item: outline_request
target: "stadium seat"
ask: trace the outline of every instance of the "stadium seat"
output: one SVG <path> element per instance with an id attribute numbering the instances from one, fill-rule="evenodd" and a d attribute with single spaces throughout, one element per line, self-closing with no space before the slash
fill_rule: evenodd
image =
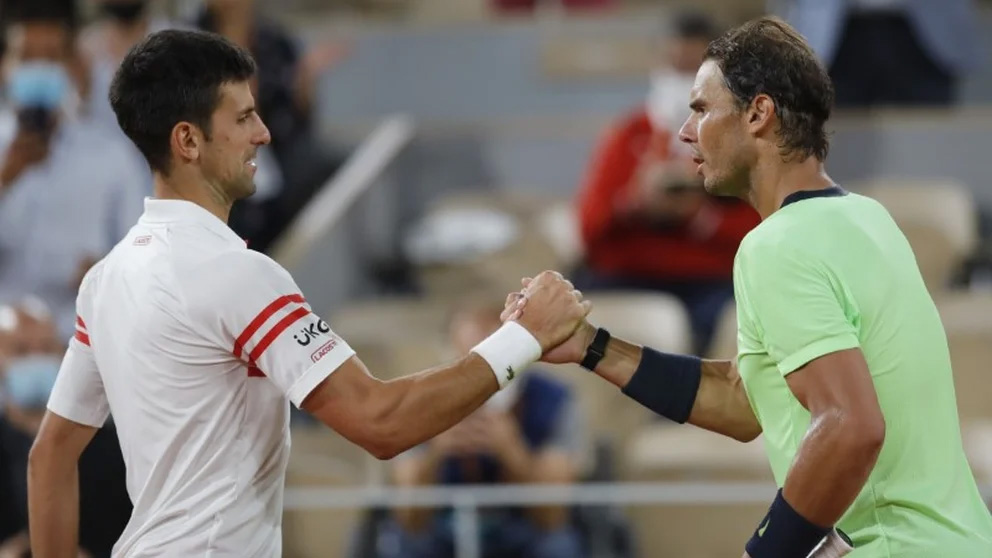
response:
<path id="1" fill-rule="evenodd" d="M 556 254 L 560 269 L 571 269 L 579 263 L 583 256 L 584 249 L 581 238 L 576 210 L 573 203 L 569 200 L 553 204 L 537 216 L 536 221 L 537 228 Z"/>
<path id="2" fill-rule="evenodd" d="M 678 299 L 670 295 L 653 291 L 624 291 L 588 293 L 587 297 L 594 305 L 589 318 L 592 323 L 609 329 L 613 334 L 633 342 L 650 346 L 659 350 L 674 352 L 686 352 L 691 350 L 691 332 L 686 311 Z"/>
<path id="3" fill-rule="evenodd" d="M 556 200 L 545 197 L 497 192 L 473 192 L 446 196 L 431 208 L 420 222 L 428 227 L 416 229 L 426 233 L 423 242 L 408 241 L 408 254 L 416 266 L 415 272 L 419 285 L 428 293 L 439 298 L 453 298 L 482 290 L 489 290 L 501 300 L 506 293 L 519 288 L 521 277 L 534 275 L 545 269 L 562 269 L 555 251 L 538 229 L 538 215 Z M 465 217 L 482 220 L 477 228 L 465 227 Z M 429 223 L 442 224 L 432 232 L 445 231 L 431 239 Z M 432 252 L 422 248 L 436 247 Z M 478 249 L 473 252 L 473 242 Z"/>
<path id="4" fill-rule="evenodd" d="M 932 292 L 938 292 L 947 288 L 954 274 L 965 259 L 971 255 L 978 243 L 978 214 L 974 200 L 968 188 L 951 180 L 901 180 L 882 178 L 865 183 L 856 189 L 882 203 L 889 211 L 910 242 L 925 281 Z"/>
<path id="5" fill-rule="evenodd" d="M 652 292 L 599 292 L 586 295 L 593 304 L 590 320 L 593 324 L 607 328 L 614 335 L 636 343 L 671 352 L 687 352 L 691 346 L 691 334 L 686 313 L 678 299 L 662 293 Z M 607 444 L 611 448 L 618 477 L 627 477 L 623 448 L 629 438 L 640 427 L 653 421 L 655 417 L 653 413 L 629 399 L 613 386 L 576 365 L 546 367 L 548 371 L 573 386 L 586 415 L 590 437 L 600 444 Z"/>
<path id="6" fill-rule="evenodd" d="M 704 356 L 714 359 L 732 359 L 736 358 L 737 352 L 737 327 L 736 304 L 732 299 L 725 307 L 720 316 L 716 326 L 712 340 Z"/>
<path id="7" fill-rule="evenodd" d="M 286 486 L 291 489 L 297 487 L 348 488 L 378 483 L 372 476 L 382 474 L 382 468 L 375 458 L 326 427 L 316 426 L 294 426 L 292 430 L 292 449 L 287 469 Z M 320 558 L 331 555 L 340 556 L 361 516 L 361 510 L 352 509 L 286 510 L 283 517 L 284 555 L 302 558 Z"/>
<path id="8" fill-rule="evenodd" d="M 602 33 L 559 32 L 552 36 L 545 38 L 541 45 L 540 58 L 541 69 L 544 76 L 556 81 L 587 80 L 614 80 L 618 78 L 632 78 L 641 79 L 650 72 L 652 60 L 652 44 L 641 36 L 627 37 L 618 34 Z"/>
<path id="9" fill-rule="evenodd" d="M 953 367 L 959 414 L 963 422 L 974 420 L 992 420 L 992 378 L 988 364 L 992 361 L 992 293 L 964 292 L 943 293 L 935 298 L 947 336 Z"/>

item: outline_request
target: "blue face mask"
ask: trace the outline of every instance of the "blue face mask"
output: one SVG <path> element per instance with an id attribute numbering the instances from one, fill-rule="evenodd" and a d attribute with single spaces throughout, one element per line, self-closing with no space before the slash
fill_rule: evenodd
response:
<path id="1" fill-rule="evenodd" d="M 46 405 L 56 379 L 61 363 L 59 358 L 53 355 L 34 355 L 9 361 L 3 376 L 4 380 L 3 390 L 9 402 L 26 409 L 42 408 Z"/>
<path id="2" fill-rule="evenodd" d="M 61 65 L 50 62 L 32 62 L 19 65 L 11 74 L 8 86 L 8 92 L 11 100 L 17 108 L 39 108 L 53 110 L 59 107 L 65 98 L 70 88 L 69 78 L 65 70 Z"/>

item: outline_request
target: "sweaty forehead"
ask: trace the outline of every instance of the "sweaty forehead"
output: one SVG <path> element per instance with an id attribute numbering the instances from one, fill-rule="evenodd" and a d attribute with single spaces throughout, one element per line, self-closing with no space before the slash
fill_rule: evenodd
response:
<path id="1" fill-rule="evenodd" d="M 693 88 L 691 94 L 693 99 L 705 100 L 709 102 L 719 101 L 719 100 L 730 94 L 724 81 L 723 74 L 718 64 L 712 60 L 707 60 L 700 67 L 697 73 Z"/>
<path id="2" fill-rule="evenodd" d="M 218 108 L 225 111 L 240 112 L 250 108 L 255 104 L 252 96 L 248 82 L 245 82 L 228 82 L 221 85 L 220 90 L 220 101 Z"/>

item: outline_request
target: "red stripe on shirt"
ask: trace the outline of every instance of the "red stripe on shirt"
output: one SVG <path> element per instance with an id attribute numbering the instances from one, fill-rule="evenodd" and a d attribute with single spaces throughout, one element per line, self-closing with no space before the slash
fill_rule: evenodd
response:
<path id="1" fill-rule="evenodd" d="M 272 328 L 259 342 L 251 352 L 248 359 L 251 364 L 255 363 L 273 341 L 291 325 L 311 313 L 308 309 L 301 307 L 290 313 L 277 323 Z"/>
<path id="2" fill-rule="evenodd" d="M 81 317 L 77 315 L 76 318 L 76 322 L 78 326 L 82 329 L 87 329 L 85 324 Z"/>
<path id="3" fill-rule="evenodd" d="M 276 299 L 262 310 L 249 324 L 235 341 L 233 352 L 236 357 L 240 357 L 243 351 L 245 344 L 270 317 L 282 308 L 293 302 L 304 304 L 305 300 L 300 294 L 294 294 L 292 295 L 285 295 Z"/>
<path id="4" fill-rule="evenodd" d="M 88 335 L 85 333 L 77 330 L 75 333 L 75 339 L 84 344 L 90 347 L 90 341 Z"/>
<path id="5" fill-rule="evenodd" d="M 248 377 L 264 377 L 266 376 L 256 365 L 252 365 L 248 367 L 247 372 Z"/>

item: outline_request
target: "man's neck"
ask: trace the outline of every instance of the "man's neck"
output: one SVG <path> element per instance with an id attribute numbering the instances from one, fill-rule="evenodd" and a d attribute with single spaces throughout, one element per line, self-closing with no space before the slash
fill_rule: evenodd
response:
<path id="1" fill-rule="evenodd" d="M 814 157 L 809 157 L 803 161 L 791 162 L 784 162 L 778 157 L 767 159 L 752 171 L 751 182 L 750 202 L 763 220 L 779 209 L 788 195 L 799 191 L 824 189 L 836 185 L 826 173 L 822 162 Z"/>
<path id="2" fill-rule="evenodd" d="M 189 187 L 193 182 L 184 180 L 176 176 L 164 177 L 156 171 L 154 182 L 154 195 L 156 199 L 168 199 L 189 201 L 202 207 L 225 223 L 228 223 L 232 202 L 226 200 L 213 189 L 205 185 L 201 187 Z"/>

